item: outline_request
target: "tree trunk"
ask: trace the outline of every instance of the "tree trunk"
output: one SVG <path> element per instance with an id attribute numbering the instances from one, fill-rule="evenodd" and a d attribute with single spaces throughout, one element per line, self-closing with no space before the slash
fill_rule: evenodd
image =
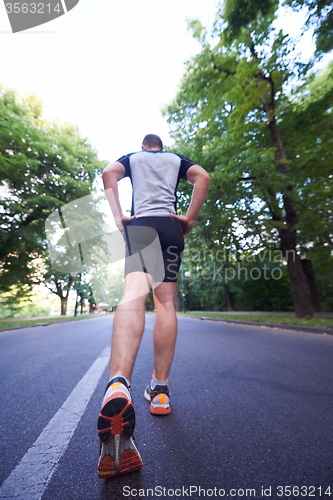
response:
<path id="1" fill-rule="evenodd" d="M 281 250 L 287 262 L 290 279 L 291 293 L 294 305 L 296 316 L 300 318 L 313 316 L 313 310 L 308 282 L 303 271 L 301 260 L 296 249 L 296 230 L 291 231 L 286 229 L 280 230 Z"/>
<path id="2" fill-rule="evenodd" d="M 175 289 L 175 299 L 174 297 L 175 308 L 177 312 L 181 312 L 182 310 L 182 304 L 179 287 L 178 282 Z"/>
<path id="3" fill-rule="evenodd" d="M 312 262 L 310 259 L 302 259 L 301 262 L 303 271 L 307 279 L 310 290 L 311 300 L 314 313 L 315 312 L 321 312 L 321 308 L 318 297 L 318 294 L 315 281 L 315 277 L 313 269 Z"/>
<path id="4" fill-rule="evenodd" d="M 229 311 L 234 311 L 234 305 L 232 296 L 230 291 L 230 287 L 229 283 L 224 283 L 224 288 L 225 298 L 228 312 Z"/>
<path id="5" fill-rule="evenodd" d="M 94 297 L 92 288 L 89 284 L 89 294 L 88 298 L 89 308 L 89 314 L 90 314 L 94 313 L 96 305 L 95 297 Z"/>
<path id="6" fill-rule="evenodd" d="M 66 296 L 64 297 L 60 297 L 61 303 L 61 314 L 62 316 L 66 316 L 67 314 L 67 305 L 68 297 Z"/>
<path id="7" fill-rule="evenodd" d="M 296 317 L 313 317 L 313 310 L 309 285 L 303 270 L 300 257 L 298 256 L 296 248 L 297 240 L 296 224 L 298 223 L 298 218 L 295 207 L 295 203 L 293 198 L 291 185 L 287 185 L 286 191 L 283 195 L 283 199 L 285 214 L 285 228 L 279 230 L 281 250 L 287 262 L 291 285 L 291 291 Z M 264 110 L 269 121 L 268 125 L 273 145 L 275 149 L 275 157 L 279 171 L 287 177 L 288 171 L 287 160 L 284 146 L 275 116 L 276 111 L 275 108 L 274 97 L 272 97 L 272 102 L 264 104 Z M 281 215 L 275 214 L 275 220 L 281 219 Z M 272 95 L 274 88 L 272 82 Z"/>

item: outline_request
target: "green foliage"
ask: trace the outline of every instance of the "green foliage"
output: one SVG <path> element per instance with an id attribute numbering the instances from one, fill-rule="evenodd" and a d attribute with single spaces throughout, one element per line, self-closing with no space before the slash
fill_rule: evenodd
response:
<path id="1" fill-rule="evenodd" d="M 327 318 L 302 318 L 304 319 L 297 318 L 288 314 L 283 315 L 267 314 L 262 315 L 258 314 L 245 314 L 241 313 L 237 314 L 215 313 L 203 312 L 205 313 L 191 313 L 191 315 L 198 316 L 216 318 L 220 319 L 223 321 L 243 321 L 257 323 L 257 322 L 264 323 L 271 323 L 279 325 L 293 325 L 318 327 L 331 330 L 333 328 L 333 319 L 329 317 Z"/>
<path id="2" fill-rule="evenodd" d="M 251 0 L 226 0 L 223 4 L 222 12 L 224 18 L 228 24 L 228 39 L 232 40 L 238 37 L 241 30 L 256 20 L 257 18 L 268 17 L 272 20 L 279 4 L 279 0 L 259 0 L 255 1 Z"/>
<path id="3" fill-rule="evenodd" d="M 220 11 L 216 21 L 213 41 L 210 43 L 197 22 L 191 25 L 202 44 L 201 52 L 188 61 L 178 94 L 165 110 L 178 150 L 206 168 L 211 177 L 211 188 L 198 222 L 200 229 L 192 232 L 187 243 L 194 250 L 201 248 L 212 250 L 218 245 L 232 254 L 245 255 L 249 252 L 255 254 L 266 249 L 284 248 L 292 242 L 296 258 L 305 257 L 317 259 L 310 249 L 320 243 L 333 251 L 332 232 L 332 198 L 333 192 L 332 173 L 332 68 L 317 77 L 311 74 L 311 62 L 305 64 L 292 57 L 293 41 L 272 27 L 276 3 L 231 2 L 226 3 L 225 15 Z M 254 309 L 264 307 L 269 310 L 276 307 L 286 310 L 290 308 L 289 280 L 284 269 L 280 283 L 248 282 L 231 283 L 236 306 Z M 223 280 L 214 282 L 215 288 L 207 283 L 187 283 L 189 300 L 206 309 L 214 309 L 218 294 L 221 306 L 225 307 Z M 184 189 L 179 197 L 184 214 L 189 202 L 188 189 Z M 299 274 L 294 284 L 294 290 L 302 287 Z M 239 26 L 231 24 L 240 11 Z M 211 307 L 207 307 L 206 294 L 210 294 Z M 256 301 L 256 289 L 262 299 Z"/>
<path id="4" fill-rule="evenodd" d="M 196 242 L 193 234 L 191 234 L 192 240 L 188 243 L 184 256 L 185 273 L 189 274 L 185 279 L 185 286 L 187 310 L 223 311 L 227 309 L 224 284 L 228 283 L 232 291 L 232 299 L 236 310 L 249 311 L 290 311 L 293 307 L 290 291 L 290 282 L 287 269 L 282 260 L 281 252 L 267 249 L 257 254 L 250 252 L 230 253 L 225 246 L 214 245 L 210 247 L 201 240 L 200 244 Z"/>
<path id="5" fill-rule="evenodd" d="M 316 39 L 317 55 L 321 55 L 324 53 L 330 52 L 333 48 L 333 8 L 331 0 L 286 0 L 286 4 L 291 6 L 295 10 L 297 11 L 305 7 L 307 10 L 307 19 L 305 28 L 314 27 L 314 34 Z"/>
<path id="6" fill-rule="evenodd" d="M 115 308 L 120 301 L 124 290 L 124 271 L 122 267 L 105 266 L 103 267 L 96 267 L 90 276 L 89 281 L 91 285 L 95 299 L 97 304 L 103 303 Z"/>
<path id="7" fill-rule="evenodd" d="M 6 300 L 8 297 L 6 294 L 1 297 L 0 302 L 1 307 L 0 314 L 0 318 L 26 318 L 49 316 L 51 311 L 51 304 L 34 297 L 27 298 L 20 301 L 15 300 L 15 302 Z"/>
<path id="8" fill-rule="evenodd" d="M 322 246 L 327 246 L 333 251 L 332 231 L 333 223 L 332 205 L 333 201 L 333 138 L 331 132 L 333 128 L 333 118 L 331 110 L 333 105 L 333 65 L 330 65 L 325 73 L 319 74 L 316 79 L 311 78 L 309 83 L 300 89 L 300 96 L 295 96 L 296 100 L 284 113 L 281 123 L 281 129 L 284 136 L 288 157 L 292 159 L 291 169 L 299 210 L 299 242 L 304 253 L 308 250 L 310 243 L 318 248 Z"/>
<path id="9" fill-rule="evenodd" d="M 91 285 L 88 283 L 84 283 L 80 285 L 79 294 L 82 302 L 84 303 L 85 298 L 89 303 L 91 307 L 92 307 L 97 305 L 96 301 Z"/>
<path id="10" fill-rule="evenodd" d="M 16 320 L 0 321 L 0 329 L 6 329 L 14 327 L 31 326 L 41 323 L 41 320 L 35 319 L 36 320 L 30 319 L 25 319 L 27 320 L 21 319 L 23 320 Z M 48 323 L 56 323 L 69 320 L 65 317 L 53 317 L 51 318 L 43 318 L 42 322 L 43 324 Z M 70 319 L 70 321 L 77 321 L 85 319 L 92 318 L 96 319 L 101 316 L 94 314 L 88 314 L 90 315 L 84 314 L 86 315 L 79 315 Z"/>
<path id="11" fill-rule="evenodd" d="M 290 293 L 290 282 L 287 269 L 285 265 L 280 265 L 265 259 L 260 259 L 256 258 L 253 262 L 247 262 L 246 260 L 235 267 L 236 279 L 232 282 L 234 293 L 234 302 L 236 310 L 247 311 L 293 311 L 293 304 Z"/>
<path id="12" fill-rule="evenodd" d="M 329 312 L 333 311 L 333 256 L 331 248 L 326 244 L 315 243 L 307 252 L 307 256 L 312 262 L 315 275 L 319 301 L 323 311 Z"/>
<path id="13" fill-rule="evenodd" d="M 280 2 L 277 0 L 225 0 L 221 9 L 222 18 L 226 21 L 228 28 L 225 33 L 225 40 L 232 40 L 239 37 L 243 31 L 253 24 L 257 19 L 266 18 L 270 22 L 275 18 L 278 7 L 290 6 L 293 10 L 298 11 L 302 10 L 306 12 L 306 20 L 304 30 L 313 27 L 317 50 L 317 56 L 329 52 L 333 49 L 333 8 L 331 0 L 281 0 Z"/>
<path id="14" fill-rule="evenodd" d="M 96 153 L 86 139 L 81 137 L 76 127 L 66 124 L 49 123 L 41 118 L 42 107 L 40 102 L 33 96 L 23 99 L 14 92 L 0 89 L 0 186 L 2 197 L 0 211 L 0 222 L 1 226 L 0 241 L 1 253 L 0 292 L 6 292 L 15 284 L 17 297 L 26 295 L 30 291 L 33 284 L 41 281 L 42 275 L 39 269 L 37 257 L 44 257 L 46 252 L 45 229 L 45 220 L 53 211 L 74 200 L 90 194 L 94 179 L 104 166 L 98 159 Z"/>

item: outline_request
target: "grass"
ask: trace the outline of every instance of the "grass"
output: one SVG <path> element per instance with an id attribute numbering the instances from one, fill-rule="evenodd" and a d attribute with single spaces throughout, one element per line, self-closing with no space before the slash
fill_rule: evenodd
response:
<path id="1" fill-rule="evenodd" d="M 203 312 L 189 312 L 185 314 L 189 316 L 209 317 L 230 320 L 240 320 L 253 322 L 268 323 L 272 323 L 286 325 L 290 325 L 311 326 L 325 328 L 333 328 L 333 318 L 313 318 L 309 319 L 301 318 L 297 318 L 294 316 L 281 316 L 272 314 L 266 315 L 256 315 L 236 314 L 210 313 L 202 311 Z"/>
<path id="2" fill-rule="evenodd" d="M 272 323 L 284 325 L 292 325 L 311 326 L 325 328 L 333 328 L 333 318 L 317 318 L 305 319 L 297 318 L 294 316 L 281 316 L 272 314 L 266 315 L 226 314 L 221 313 L 199 312 L 189 312 L 184 316 L 194 316 L 203 317 L 201 316 L 230 320 L 239 320 L 264 323 Z M 69 316 L 36 319 L 30 318 L 17 320 L 13 319 L 3 320 L 0 321 L 0 330 L 13 327 L 34 325 L 40 323 L 50 323 L 71 320 L 77 321 L 93 317 L 95 318 L 104 316 L 105 315 L 88 314 L 83 315 L 78 315 L 77 317 Z M 179 313 L 177 314 L 184 315 L 183 313 Z"/>
<path id="3" fill-rule="evenodd" d="M 79 321 L 80 320 L 94 317 L 95 318 L 104 316 L 105 315 L 93 314 L 86 314 L 82 315 L 75 316 L 66 316 L 54 317 L 38 319 L 29 318 L 25 319 L 20 319 L 14 320 L 16 319 L 0 320 L 0 330 L 20 326 L 25 326 L 34 325 L 42 323 L 51 323 L 64 321 L 69 320 Z"/>

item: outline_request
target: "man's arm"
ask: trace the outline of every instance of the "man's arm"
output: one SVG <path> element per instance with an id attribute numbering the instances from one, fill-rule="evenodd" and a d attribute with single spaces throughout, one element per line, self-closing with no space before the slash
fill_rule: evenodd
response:
<path id="1" fill-rule="evenodd" d="M 187 171 L 186 175 L 187 179 L 190 183 L 194 185 L 190 205 L 187 212 L 186 216 L 179 216 L 175 214 L 182 224 L 183 228 L 184 238 L 188 235 L 194 226 L 199 213 L 202 206 L 206 198 L 207 193 L 209 188 L 210 180 L 208 173 L 199 165 L 192 165 Z"/>
<path id="2" fill-rule="evenodd" d="M 128 222 L 134 218 L 135 216 L 129 217 L 123 215 L 119 199 L 118 183 L 125 175 L 125 167 L 119 162 L 115 162 L 108 165 L 104 170 L 102 174 L 102 178 L 104 185 L 106 196 L 110 205 L 116 224 L 120 232 L 124 233 L 124 227 Z"/>

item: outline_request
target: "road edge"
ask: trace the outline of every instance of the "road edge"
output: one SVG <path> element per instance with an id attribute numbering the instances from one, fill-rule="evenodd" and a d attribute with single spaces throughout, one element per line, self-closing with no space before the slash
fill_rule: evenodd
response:
<path id="1" fill-rule="evenodd" d="M 37 326 L 46 326 L 50 325 L 66 323 L 68 322 L 81 321 L 92 319 L 96 319 L 99 317 L 101 318 L 105 316 L 97 316 L 96 318 L 92 317 L 82 318 L 78 319 L 70 318 L 65 320 L 57 321 L 44 322 L 39 323 L 35 323 L 28 325 L 26 325 L 11 327 L 0 329 L 0 333 L 7 331 L 15 330 L 34 327 Z"/>
<path id="2" fill-rule="evenodd" d="M 309 333 L 324 334 L 333 335 L 333 329 L 329 328 L 321 327 L 316 327 L 297 325 L 292 325 L 276 323 L 270 323 L 254 322 L 242 320 L 233 320 L 218 318 L 214 318 L 206 316 L 197 316 L 185 314 L 187 315 L 182 317 L 192 318 L 201 320 L 205 321 L 208 320 L 218 322 L 230 323 L 251 326 L 259 326 L 263 327 L 283 329 L 307 332 Z M 46 326 L 51 325 L 57 323 L 63 323 L 77 321 L 74 318 L 66 320 L 63 320 L 60 322 L 53 321 L 55 322 L 40 323 L 36 323 L 29 325 L 25 325 L 5 328 L 3 329 L 0 328 L 0 333 L 7 331 L 29 328 L 37 326 Z M 80 321 L 91 319 L 96 319 L 94 318 L 81 318 Z"/>
<path id="3" fill-rule="evenodd" d="M 333 335 L 333 329 L 331 328 L 306 326 L 298 325 L 292 325 L 276 323 L 266 323 L 242 320 L 233 320 L 218 318 L 214 318 L 206 316 L 201 316 L 187 315 L 187 313 L 185 317 L 189 317 L 206 321 L 207 320 L 227 323 L 231 323 L 252 326 L 258 326 L 272 328 L 285 329 L 290 330 L 301 331 L 310 333 L 323 334 Z"/>

